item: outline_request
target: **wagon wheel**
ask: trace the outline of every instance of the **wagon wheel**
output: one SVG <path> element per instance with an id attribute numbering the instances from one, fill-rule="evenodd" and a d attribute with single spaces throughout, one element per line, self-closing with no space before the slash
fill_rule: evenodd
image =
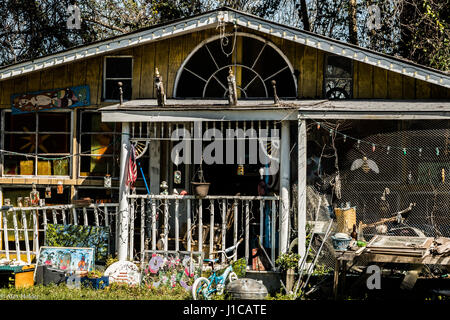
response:
<path id="1" fill-rule="evenodd" d="M 131 140 L 131 142 L 133 145 L 135 149 L 136 153 L 136 159 L 138 159 L 142 156 L 144 155 L 148 148 L 149 142 L 150 141 L 135 140 Z"/>
<path id="2" fill-rule="evenodd" d="M 338 87 L 336 87 L 331 89 L 326 92 L 327 99 L 331 100 L 344 99 L 348 99 L 349 97 L 349 95 L 346 90 Z"/>

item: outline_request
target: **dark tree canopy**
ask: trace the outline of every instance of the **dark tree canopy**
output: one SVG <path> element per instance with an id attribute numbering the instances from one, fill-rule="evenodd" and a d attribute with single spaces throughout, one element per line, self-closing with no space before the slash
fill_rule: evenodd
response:
<path id="1" fill-rule="evenodd" d="M 0 66 L 53 53 L 78 45 L 86 44 L 112 36 L 121 34 L 159 23 L 189 16 L 225 6 L 250 13 L 270 20 L 309 30 L 316 33 L 343 41 L 351 42 L 384 53 L 400 56 L 437 69 L 449 70 L 450 58 L 449 0 L 263 0 L 71 0 L 3 0 L 0 12 Z M 75 3 L 81 10 L 81 29 L 67 29 L 68 6 Z"/>

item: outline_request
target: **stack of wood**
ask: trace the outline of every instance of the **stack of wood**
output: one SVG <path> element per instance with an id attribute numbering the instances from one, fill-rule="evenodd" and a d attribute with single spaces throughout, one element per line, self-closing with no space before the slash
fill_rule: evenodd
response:
<path id="1" fill-rule="evenodd" d="M 92 202 L 91 198 L 87 198 L 89 197 L 80 199 L 76 200 L 73 200 L 72 202 L 74 206 L 79 207 L 86 207 L 93 203 Z"/>
<path id="2" fill-rule="evenodd" d="M 388 236 L 381 235 L 377 235 L 368 243 L 366 251 L 367 252 L 375 254 L 379 254 L 401 256 L 417 257 L 421 258 L 425 256 L 433 242 L 433 238 L 421 237 Z"/>
<path id="3" fill-rule="evenodd" d="M 450 253 L 450 238 L 438 237 L 440 238 L 438 238 L 434 240 L 432 248 L 430 250 L 431 253 L 435 255 L 443 255 L 441 256 L 449 255 Z"/>

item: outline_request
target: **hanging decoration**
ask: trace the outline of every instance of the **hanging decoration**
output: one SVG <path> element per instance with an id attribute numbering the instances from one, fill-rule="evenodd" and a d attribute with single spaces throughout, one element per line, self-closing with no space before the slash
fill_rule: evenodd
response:
<path id="1" fill-rule="evenodd" d="M 182 175 L 181 171 L 177 170 L 175 171 L 174 172 L 174 184 L 181 184 L 182 180 Z"/>
<path id="2" fill-rule="evenodd" d="M 238 164 L 237 171 L 237 175 L 239 176 L 243 176 L 244 174 L 244 167 L 241 163 L 239 166 Z"/>
<path id="3" fill-rule="evenodd" d="M 351 168 L 352 171 L 362 168 L 363 172 L 365 173 L 369 173 L 370 171 L 371 170 L 378 174 L 379 173 L 379 169 L 378 166 L 373 160 L 369 159 L 365 156 L 361 159 L 357 159 L 352 163 Z"/>
<path id="4" fill-rule="evenodd" d="M 57 194 L 63 194 L 63 185 L 62 181 L 58 181 L 57 190 Z"/>
<path id="5" fill-rule="evenodd" d="M 400 150 L 402 154 L 406 156 L 408 151 L 417 150 L 420 157 L 425 150 L 435 150 L 435 153 L 438 157 L 440 154 L 440 147 L 427 147 L 409 148 L 396 146 L 392 146 L 374 143 L 370 141 L 361 140 L 361 139 L 349 136 L 348 135 L 338 131 L 328 125 L 322 123 L 314 120 L 310 119 L 311 121 L 315 122 L 318 130 L 322 128 L 328 132 L 329 132 L 330 136 L 335 135 L 342 135 L 344 144 L 347 140 L 347 138 L 356 141 L 357 145 L 357 149 L 361 149 L 361 143 L 370 145 L 372 148 L 372 150 L 374 153 L 377 147 L 386 148 L 386 154 L 390 154 L 391 149 Z"/>
<path id="6" fill-rule="evenodd" d="M 45 190 L 45 198 L 49 199 L 50 197 L 51 199 L 51 187 L 49 186 L 47 186 Z"/>
<path id="7" fill-rule="evenodd" d="M 39 205 L 39 201 L 40 197 L 39 198 L 39 193 L 36 189 L 36 184 L 34 183 L 32 183 L 32 191 L 30 193 L 30 201 L 31 206 L 37 206 Z"/>
<path id="8" fill-rule="evenodd" d="M 106 174 L 104 178 L 104 188 L 110 189 L 112 184 L 112 179 L 110 175 L 108 174 Z"/>

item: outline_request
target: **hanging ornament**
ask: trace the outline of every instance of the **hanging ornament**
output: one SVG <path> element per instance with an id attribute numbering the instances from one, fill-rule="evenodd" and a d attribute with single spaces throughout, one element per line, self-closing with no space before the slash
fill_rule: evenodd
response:
<path id="1" fill-rule="evenodd" d="M 104 178 L 104 188 L 110 189 L 111 187 L 111 182 L 112 180 L 110 175 L 108 174 L 106 174 Z"/>
<path id="2" fill-rule="evenodd" d="M 317 124 L 317 129 L 319 130 L 321 126 L 321 124 L 319 121 Z"/>
<path id="3" fill-rule="evenodd" d="M 413 182 L 412 172 L 410 171 L 409 170 L 408 176 L 408 180 L 409 184 L 412 184 Z"/>
<path id="4" fill-rule="evenodd" d="M 331 137 L 333 133 L 333 129 L 330 129 L 329 133 L 330 131 L 330 137 Z"/>
<path id="5" fill-rule="evenodd" d="M 445 170 L 443 167 L 441 173 L 442 180 L 442 184 L 446 183 L 445 182 Z"/>
<path id="6" fill-rule="evenodd" d="M 423 156 L 422 155 L 422 148 L 419 148 L 419 157 Z"/>
<path id="7" fill-rule="evenodd" d="M 390 146 L 387 146 L 386 153 L 387 154 L 389 154 L 390 150 Z"/>
<path id="8" fill-rule="evenodd" d="M 45 198 L 51 198 L 51 187 L 49 186 L 47 186 L 45 190 Z"/>
<path id="9" fill-rule="evenodd" d="M 376 147 L 375 144 L 372 144 L 372 152 L 375 152 Z"/>
<path id="10" fill-rule="evenodd" d="M 357 140 L 357 147 L 359 150 L 361 142 L 360 140 Z"/>
<path id="11" fill-rule="evenodd" d="M 407 153 L 406 148 L 403 148 L 403 155 L 406 155 Z"/>
<path id="12" fill-rule="evenodd" d="M 38 206 L 39 204 L 39 193 L 36 189 L 36 184 L 34 183 L 32 183 L 32 191 L 30 193 L 31 206 Z"/>
<path id="13" fill-rule="evenodd" d="M 343 140 L 345 144 L 347 137 L 346 135 L 342 136 L 344 137 Z"/>
<path id="14" fill-rule="evenodd" d="M 436 147 L 436 155 L 439 156 L 440 154 L 439 149 L 440 148 Z"/>
<path id="15" fill-rule="evenodd" d="M 63 185 L 62 181 L 58 181 L 57 190 L 57 194 L 63 194 Z"/>
<path id="16" fill-rule="evenodd" d="M 243 176 L 244 174 L 244 167 L 241 163 L 239 166 L 238 164 L 237 171 L 237 175 L 239 176 Z"/>
<path id="17" fill-rule="evenodd" d="M 175 171 L 174 172 L 174 184 L 181 184 L 182 179 L 181 176 L 182 176 L 181 171 L 177 170 Z"/>

